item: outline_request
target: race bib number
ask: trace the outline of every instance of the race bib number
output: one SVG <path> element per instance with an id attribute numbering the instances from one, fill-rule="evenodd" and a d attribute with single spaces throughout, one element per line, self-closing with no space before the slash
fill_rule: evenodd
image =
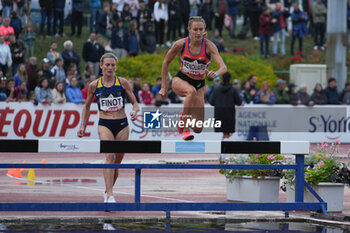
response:
<path id="1" fill-rule="evenodd" d="M 189 74 L 197 76 L 202 76 L 205 74 L 207 67 L 207 65 L 205 61 L 198 60 L 187 58 L 186 57 L 183 61 L 183 71 Z"/>
<path id="2" fill-rule="evenodd" d="M 123 98 L 121 97 L 114 97 L 112 94 L 107 97 L 101 98 L 100 99 L 100 107 L 102 111 L 109 112 L 116 112 L 123 108 L 124 106 L 123 102 Z"/>

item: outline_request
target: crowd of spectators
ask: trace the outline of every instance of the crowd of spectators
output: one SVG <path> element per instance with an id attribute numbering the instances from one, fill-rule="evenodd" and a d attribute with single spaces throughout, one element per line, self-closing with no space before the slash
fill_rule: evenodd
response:
<path id="1" fill-rule="evenodd" d="M 225 15 L 230 15 L 229 37 L 243 39 L 248 30 L 249 21 L 252 38 L 260 40 L 262 57 L 267 57 L 269 53 L 269 40 L 273 35 L 273 55 L 278 54 L 278 44 L 281 55 L 286 54 L 285 45 L 285 37 L 288 31 L 287 17 L 291 17 L 292 27 L 291 52 L 293 56 L 295 39 L 299 41 L 299 50 L 302 51 L 302 41 L 304 36 L 312 31 L 315 41 L 315 49 L 324 49 L 325 18 L 327 2 L 322 0 L 304 1 L 302 5 L 303 11 L 289 0 L 197 0 L 130 0 L 126 1 L 118 0 L 109 1 L 89 0 L 90 12 L 89 37 L 84 44 L 82 52 L 75 51 L 72 40 L 66 40 L 63 45 L 64 51 L 57 51 L 58 44 L 53 37 L 64 37 L 64 14 L 65 0 L 39 1 L 41 9 L 40 35 L 52 40 L 46 56 L 41 62 L 41 67 L 34 53 L 36 34 L 29 22 L 22 33 L 22 19 L 29 16 L 24 11 L 29 12 L 30 0 L 1 0 L 0 8 L 2 12 L 0 32 L 0 101 L 29 101 L 46 104 L 71 102 L 76 103 L 83 103 L 87 95 L 87 85 L 99 76 L 99 58 L 107 51 L 114 52 L 118 57 L 129 56 L 137 56 L 140 47 L 146 53 L 154 53 L 157 47 L 171 46 L 176 38 L 186 35 L 188 18 L 192 16 L 201 15 L 206 21 L 208 30 L 213 30 L 212 40 L 220 51 L 225 51 L 222 37 Z M 334 78 L 328 79 L 328 86 L 324 88 L 320 84 L 316 84 L 313 95 L 309 96 L 305 85 L 297 87 L 292 82 L 286 86 L 286 81 L 278 80 L 275 87 L 272 91 L 268 82 L 263 82 L 260 89 L 256 88 L 257 77 L 253 75 L 242 83 L 235 79 L 233 85 L 239 92 L 244 104 L 302 104 L 310 106 L 317 104 L 350 104 L 350 84 L 347 83 L 342 93 L 337 92 L 336 82 Z M 142 77 L 135 77 L 130 83 L 139 103 L 160 105 L 171 103 L 182 103 L 181 99 L 170 88 L 167 99 L 162 99 L 158 94 L 161 82 L 159 77 L 155 86 L 142 82 Z M 84 0 L 72 0 L 71 36 L 81 37 Z M 235 31 L 239 4 L 243 6 L 244 23 L 240 32 Z M 206 86 L 206 101 L 208 101 L 215 87 L 221 83 L 218 76 L 211 87 Z M 80 65 L 82 58 L 86 64 L 82 73 Z"/>

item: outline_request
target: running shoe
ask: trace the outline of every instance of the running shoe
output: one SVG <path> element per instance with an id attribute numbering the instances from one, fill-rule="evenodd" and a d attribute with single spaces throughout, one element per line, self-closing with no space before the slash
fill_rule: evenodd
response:
<path id="1" fill-rule="evenodd" d="M 114 197 L 113 196 L 109 196 L 106 200 L 105 203 L 116 203 L 116 201 Z"/>
<path id="2" fill-rule="evenodd" d="M 108 197 L 106 192 L 103 193 L 104 199 L 105 204 L 107 201 L 107 197 Z"/>
<path id="3" fill-rule="evenodd" d="M 177 128 L 179 133 L 182 134 L 183 132 L 184 127 L 180 127 L 179 123 L 177 126 Z M 179 114 L 180 116 L 180 122 L 182 120 L 183 112 L 182 110 Z"/>
<path id="4" fill-rule="evenodd" d="M 189 132 L 191 131 L 187 131 L 183 132 L 183 138 L 182 136 L 183 140 L 188 141 L 193 140 L 194 139 L 194 135 Z"/>

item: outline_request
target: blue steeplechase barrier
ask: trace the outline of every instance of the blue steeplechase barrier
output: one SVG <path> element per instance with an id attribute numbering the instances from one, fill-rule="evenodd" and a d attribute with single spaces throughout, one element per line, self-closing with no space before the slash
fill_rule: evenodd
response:
<path id="1" fill-rule="evenodd" d="M 40 153 L 44 152 L 65 153 L 227 153 L 231 154 L 240 153 L 253 153 L 262 154 L 266 153 L 287 154 L 292 154 L 296 156 L 296 164 L 286 165 L 243 165 L 221 164 L 104 164 L 10 164 L 0 163 L 0 168 L 26 168 L 97 169 L 115 168 L 124 169 L 135 169 L 135 189 L 134 202 L 130 203 L 13 203 L 0 203 L 0 211 L 165 211 L 167 216 L 170 217 L 170 211 L 237 211 L 241 210 L 250 211 L 284 211 L 287 217 L 290 210 L 315 211 L 321 211 L 326 214 L 327 205 L 311 187 L 307 183 L 304 178 L 304 166 L 305 168 L 304 155 L 309 153 L 309 142 L 299 141 L 195 141 L 190 142 L 165 140 L 161 141 L 118 141 L 96 140 L 51 140 L 47 139 L 31 140 L 17 140 L 5 139 L 0 141 L 0 152 L 36 152 Z M 230 202 L 214 203 L 201 202 L 185 203 L 175 202 L 177 203 L 160 203 L 141 202 L 141 171 L 145 169 L 264 169 L 296 169 L 295 190 L 295 202 L 261 203 L 234 203 Z M 320 202 L 304 202 L 304 186 L 310 190 Z"/>

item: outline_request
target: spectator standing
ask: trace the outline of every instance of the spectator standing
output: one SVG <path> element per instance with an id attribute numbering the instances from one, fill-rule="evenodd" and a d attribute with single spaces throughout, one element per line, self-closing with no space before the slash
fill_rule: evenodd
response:
<path id="1" fill-rule="evenodd" d="M 73 50 L 73 42 L 69 40 L 68 40 L 63 43 L 64 50 L 61 54 L 64 63 L 63 66 L 65 72 L 67 72 L 70 65 L 71 63 L 76 64 L 77 68 L 78 74 L 80 74 L 80 56 L 77 52 Z"/>
<path id="2" fill-rule="evenodd" d="M 99 58 L 98 46 L 96 42 L 96 34 L 93 32 L 91 32 L 88 41 L 84 43 L 83 48 L 83 53 L 82 51 L 84 61 L 93 65 L 94 69 L 94 73 L 97 77 L 99 73 Z"/>
<path id="3" fill-rule="evenodd" d="M 259 40 L 259 18 L 261 14 L 265 8 L 265 5 L 264 0 L 245 0 L 247 5 L 246 5 L 248 12 L 251 29 L 252 36 L 255 40 Z"/>
<path id="4" fill-rule="evenodd" d="M 139 0 L 128 0 L 128 3 L 130 7 L 130 12 L 132 16 L 132 20 L 137 21 L 138 12 L 140 8 Z"/>
<path id="5" fill-rule="evenodd" d="M 190 8 L 190 17 L 197 16 L 198 16 L 198 12 L 199 4 L 198 0 L 189 0 Z"/>
<path id="6" fill-rule="evenodd" d="M 24 42 L 26 50 L 26 57 L 29 58 L 33 56 L 34 54 L 34 46 L 36 38 L 36 34 L 33 30 L 31 25 L 27 25 L 26 29 L 26 33 L 24 35 Z"/>
<path id="7" fill-rule="evenodd" d="M 273 54 L 277 56 L 278 45 L 278 41 L 280 44 L 280 51 L 282 55 L 286 55 L 285 48 L 285 39 L 287 31 L 287 19 L 290 15 L 289 11 L 283 7 L 282 3 L 277 3 L 275 9 L 272 14 L 273 20 L 273 34 L 274 38 L 273 45 Z"/>
<path id="8" fill-rule="evenodd" d="M 113 51 L 119 59 L 120 58 L 126 56 L 127 56 L 127 52 L 124 46 L 125 46 L 124 39 L 124 35 L 126 32 L 125 28 L 124 30 L 123 27 L 123 23 L 122 21 L 118 21 L 116 27 L 112 29 L 111 43 L 111 47 Z"/>
<path id="9" fill-rule="evenodd" d="M 21 83 L 25 82 L 26 83 L 28 82 L 28 78 L 25 64 L 23 63 L 21 63 L 18 67 L 17 73 L 14 75 L 15 87 L 19 87 Z"/>
<path id="10" fill-rule="evenodd" d="M 179 35 L 181 35 L 180 20 L 181 22 L 180 15 L 180 11 L 181 13 L 179 1 L 177 0 L 173 0 L 168 3 L 168 8 L 169 14 L 168 12 L 169 17 L 167 35 L 167 41 L 166 45 L 169 47 L 173 44 L 170 42 L 174 42 L 176 39 L 176 31 L 178 31 Z M 172 37 L 170 38 L 171 35 L 169 34 L 172 34 Z"/>
<path id="11" fill-rule="evenodd" d="M 29 58 L 29 61 L 27 65 L 26 66 L 27 73 L 28 79 L 28 89 L 29 91 L 33 91 L 37 85 L 38 83 L 37 77 L 36 74 L 38 68 L 37 65 L 37 58 L 33 56 Z"/>
<path id="12" fill-rule="evenodd" d="M 299 8 L 299 6 L 296 2 L 293 6 L 294 6 L 294 9 L 291 16 L 292 20 L 292 32 L 291 51 L 291 55 L 294 56 L 294 44 L 296 39 L 298 39 L 299 43 L 299 50 L 301 53 L 302 55 L 303 47 L 303 39 L 307 34 L 308 32 L 306 24 L 306 16 L 303 11 L 302 12 Z"/>
<path id="13" fill-rule="evenodd" d="M 70 84 L 66 87 L 66 92 L 65 92 L 67 100 L 67 102 L 70 102 L 78 104 L 83 103 L 83 100 L 81 91 L 79 87 L 78 86 L 78 81 L 76 77 L 73 77 L 71 80 Z"/>
<path id="14" fill-rule="evenodd" d="M 76 35 L 79 39 L 81 37 L 83 22 L 83 11 L 84 7 L 83 4 L 85 0 L 72 0 L 72 12 L 71 31 L 71 36 L 75 35 L 76 30 L 77 27 L 77 35 Z"/>
<path id="15" fill-rule="evenodd" d="M 158 46 L 163 46 L 164 40 L 164 35 L 165 27 L 168 21 L 168 6 L 165 0 L 158 0 L 154 5 L 154 12 L 153 10 L 155 21 L 155 27 L 156 41 Z"/>
<path id="16" fill-rule="evenodd" d="M 8 17 L 10 17 L 12 10 L 13 4 L 13 0 L 1 0 L 2 8 L 2 16 L 3 18 Z"/>
<path id="17" fill-rule="evenodd" d="M 101 0 L 89 0 L 90 12 L 90 33 L 93 32 L 97 32 L 97 22 L 99 17 L 101 6 Z"/>
<path id="18" fill-rule="evenodd" d="M 147 26 L 152 23 L 152 14 L 151 10 L 147 7 L 146 3 L 142 0 L 139 1 L 140 8 L 138 12 L 137 19 L 138 24 L 138 28 L 139 32 L 143 32 L 146 31 Z"/>
<path id="19" fill-rule="evenodd" d="M 39 0 L 39 4 L 41 9 L 41 16 L 40 31 L 40 35 L 41 35 L 45 36 L 44 29 L 45 24 L 47 21 L 47 30 L 46 37 L 50 38 L 51 36 L 51 21 L 53 6 L 53 0 Z"/>
<path id="20" fill-rule="evenodd" d="M 328 103 L 329 104 L 340 104 L 339 99 L 339 95 L 337 89 L 337 83 L 335 78 L 332 77 L 328 79 L 328 85 L 325 89 L 324 91 L 327 97 Z"/>
<path id="21" fill-rule="evenodd" d="M 112 0 L 112 4 L 115 4 L 116 3 L 118 7 L 118 11 L 121 12 L 123 11 L 124 5 L 126 2 L 127 1 L 121 0 Z"/>
<path id="22" fill-rule="evenodd" d="M 225 15 L 228 11 L 227 1 L 225 0 L 213 0 L 212 2 L 212 6 L 214 14 L 215 22 L 215 29 L 218 29 L 219 31 L 220 36 L 222 36 L 222 30 L 223 28 Z"/>
<path id="23" fill-rule="evenodd" d="M 345 85 L 345 87 L 340 96 L 340 100 L 339 98 L 341 104 L 344 104 L 349 105 L 350 103 L 350 84 L 348 81 Z"/>
<path id="24" fill-rule="evenodd" d="M 130 5 L 126 3 L 125 2 L 123 9 L 123 11 L 121 13 L 121 18 L 123 22 L 123 28 L 128 30 L 129 28 L 130 22 L 131 22 L 133 18 L 132 19 L 132 15 L 130 11 Z"/>
<path id="25" fill-rule="evenodd" d="M 266 8 L 259 18 L 259 25 L 260 45 L 260 53 L 262 58 L 268 58 L 269 54 L 269 40 L 270 42 L 271 29 L 272 17 L 268 8 Z"/>
<path id="26" fill-rule="evenodd" d="M 10 40 L 9 36 L 12 34 L 16 34 L 15 33 L 14 29 L 10 26 L 10 19 L 9 17 L 5 17 L 3 20 L 3 24 L 4 25 L 0 26 L 0 34 L 2 34 L 4 36 L 5 42 L 8 46 L 10 44 Z"/>
<path id="27" fill-rule="evenodd" d="M 232 20 L 231 23 L 230 32 L 229 34 L 231 38 L 236 38 L 236 28 L 238 13 L 238 6 L 241 1 L 242 0 L 228 0 L 228 13 L 230 16 Z"/>
<path id="28" fill-rule="evenodd" d="M 51 104 L 52 102 L 52 93 L 50 88 L 49 87 L 49 83 L 47 79 L 46 78 L 42 78 L 39 83 L 39 84 L 35 89 L 36 99 L 39 103 L 46 104 Z"/>
<path id="29" fill-rule="evenodd" d="M 18 40 L 18 37 L 21 33 L 23 29 L 22 25 L 22 21 L 21 20 L 18 16 L 18 13 L 14 11 L 11 14 L 10 25 L 14 30 L 15 35 Z"/>
<path id="30" fill-rule="evenodd" d="M 55 63 L 56 59 L 60 58 L 63 61 L 62 55 L 57 51 L 57 43 L 56 41 L 52 41 L 50 45 L 50 49 L 47 53 L 47 58 L 50 62 L 51 63 L 51 67 L 55 65 Z"/>
<path id="31" fill-rule="evenodd" d="M 215 128 L 215 132 L 223 132 L 223 138 L 229 138 L 235 131 L 235 105 L 241 105 L 242 101 L 238 90 L 232 86 L 230 82 L 231 78 L 231 74 L 227 72 L 223 76 L 223 82 L 219 86 L 215 88 L 209 100 L 210 104 L 214 106 L 214 116 L 216 121 L 221 121 L 221 128 Z"/>
<path id="32" fill-rule="evenodd" d="M 66 0 L 54 0 L 53 9 L 53 13 L 54 17 L 53 18 L 53 33 L 56 37 L 60 37 L 67 36 L 63 33 L 64 17 L 64 7 L 66 4 Z M 58 27 L 59 27 L 59 30 L 57 34 L 57 25 L 59 21 L 60 23 Z"/>
<path id="33" fill-rule="evenodd" d="M 25 56 L 26 50 L 25 52 L 25 47 L 22 41 L 16 39 L 16 35 L 12 34 L 10 36 L 10 42 L 9 46 L 11 51 L 12 59 L 12 71 L 13 75 L 16 74 L 19 64 L 24 63 L 25 61 Z"/>
<path id="34" fill-rule="evenodd" d="M 137 25 L 136 21 L 132 21 L 129 25 L 129 29 L 125 35 L 124 41 L 128 52 L 129 56 L 133 57 L 138 55 L 139 36 L 137 30 Z"/>
<path id="35" fill-rule="evenodd" d="M 53 88 L 52 93 L 53 103 L 57 104 L 61 104 L 66 103 L 66 98 L 65 94 L 64 85 L 62 82 L 57 82 L 54 89 Z"/>
<path id="36" fill-rule="evenodd" d="M 213 13 L 211 5 L 211 0 L 205 0 L 205 1 L 202 5 L 200 9 L 200 16 L 204 19 L 208 30 L 211 30 L 212 28 L 212 23 Z"/>
<path id="37" fill-rule="evenodd" d="M 109 38 L 111 37 L 112 31 L 113 28 L 115 23 L 113 17 L 113 15 L 111 11 L 110 5 L 108 2 L 104 2 L 103 5 L 103 12 L 99 15 L 98 22 L 98 28 L 97 32 Z"/>
<path id="38" fill-rule="evenodd" d="M 153 54 L 154 53 L 156 52 L 156 39 L 155 34 L 153 30 L 153 26 L 150 22 L 146 27 L 146 28 L 142 33 L 141 31 L 140 40 L 140 47 L 142 51 Z"/>
<path id="39" fill-rule="evenodd" d="M 51 70 L 51 72 L 54 77 L 56 83 L 59 82 L 64 82 L 66 78 L 66 75 L 63 66 L 63 61 L 59 58 L 58 57 L 55 61 L 55 65 Z"/>
<path id="40" fill-rule="evenodd" d="M 118 11 L 118 5 L 117 3 L 113 3 L 111 7 L 111 12 L 113 17 L 113 21 L 116 23 L 121 20 L 121 12 Z"/>
<path id="41" fill-rule="evenodd" d="M 275 9 L 278 3 L 279 3 L 283 4 L 283 0 L 265 0 L 266 7 L 270 8 L 271 9 Z"/>
<path id="42" fill-rule="evenodd" d="M 259 104 L 275 104 L 276 102 L 276 98 L 274 94 L 270 89 L 269 84 L 267 81 L 264 81 L 262 84 L 261 90 L 257 92 L 254 103 Z"/>
<path id="43" fill-rule="evenodd" d="M 324 40 L 326 25 L 326 21 L 327 9 L 323 2 L 320 0 L 315 0 L 315 1 L 312 6 L 312 10 L 313 20 L 315 30 L 314 35 L 314 50 L 318 50 L 319 49 L 324 50 Z"/>
<path id="44" fill-rule="evenodd" d="M 3 75 L 6 76 L 7 76 L 9 68 L 12 64 L 12 59 L 10 47 L 5 43 L 5 39 L 3 35 L 1 33 L 0 35 L 0 71 L 2 71 Z"/>
<path id="45" fill-rule="evenodd" d="M 289 104 L 290 100 L 289 101 L 289 97 L 285 89 L 285 83 L 287 83 L 283 80 L 281 79 L 277 81 L 275 91 L 274 89 L 274 94 L 276 98 L 276 104 Z"/>
<path id="46" fill-rule="evenodd" d="M 147 105 L 149 105 L 153 103 L 153 98 L 152 94 L 150 90 L 150 84 L 148 83 L 144 83 L 141 90 L 139 90 L 138 95 L 138 97 L 140 101 L 140 103 Z"/>
<path id="47" fill-rule="evenodd" d="M 96 47 L 98 52 L 98 56 L 99 58 L 105 54 L 104 44 L 104 40 L 102 35 L 97 35 L 96 38 Z"/>
<path id="48" fill-rule="evenodd" d="M 181 36 L 185 37 L 187 35 L 188 21 L 189 21 L 190 7 L 189 0 L 179 0 L 180 5 L 181 25 L 180 27 L 184 28 L 184 34 Z"/>
<path id="49" fill-rule="evenodd" d="M 313 93 L 311 96 L 311 100 L 317 105 L 324 105 L 328 103 L 328 100 L 326 95 L 321 84 L 319 83 L 318 82 L 315 86 Z"/>

